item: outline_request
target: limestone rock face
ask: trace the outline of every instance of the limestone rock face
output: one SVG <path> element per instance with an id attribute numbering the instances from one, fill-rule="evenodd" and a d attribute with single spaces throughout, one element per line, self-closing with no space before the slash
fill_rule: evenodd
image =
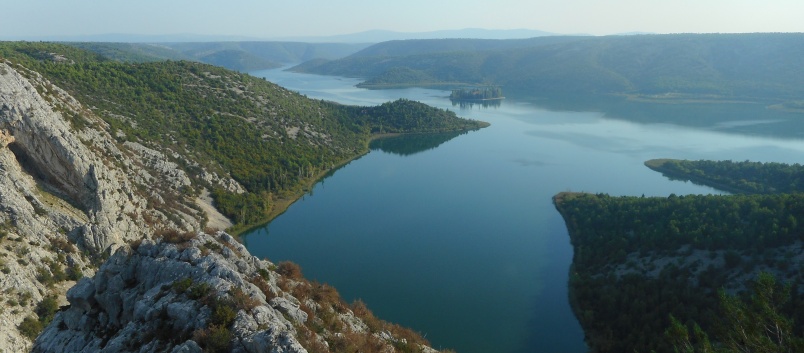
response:
<path id="1" fill-rule="evenodd" d="M 94 278 L 84 278 L 67 293 L 70 308 L 60 313 L 36 341 L 32 352 L 197 352 L 213 343 L 203 335 L 220 323 L 219 312 L 229 312 L 231 342 L 227 349 L 234 352 L 306 352 L 295 338 L 296 330 L 292 322 L 283 316 L 284 306 L 276 307 L 266 301 L 266 294 L 252 282 L 256 277 L 264 278 L 272 264 L 253 257 L 236 241 L 224 233 L 209 235 L 201 233 L 190 240 L 179 244 L 144 241 L 136 249 L 122 248 L 101 266 Z"/>
<path id="2" fill-rule="evenodd" d="M 75 279 L 93 274 L 98 262 L 117 248 L 135 240 L 153 237 L 153 226 L 162 225 L 170 228 L 201 229 L 201 216 L 171 217 L 181 220 L 182 224 L 171 223 L 165 212 L 179 213 L 166 206 L 158 210 L 148 207 L 148 202 L 139 190 L 148 190 L 148 180 L 139 179 L 125 171 L 135 169 L 138 160 L 147 158 L 139 151 L 121 150 L 109 133 L 106 123 L 64 91 L 51 84 L 37 73 L 8 63 L 0 58 L 0 273 L 0 302 L 5 303 L 0 313 L 0 352 L 28 351 L 32 342 L 17 329 L 26 317 L 36 319 L 35 308 L 45 297 L 55 297 L 63 302 L 65 292 Z M 187 181 L 179 178 L 167 184 L 177 191 Z M 78 128 L 65 119 L 66 114 L 85 123 Z M 146 215 L 157 225 L 148 226 L 145 221 Z"/>
<path id="3" fill-rule="evenodd" d="M 143 207 L 144 202 L 133 193 L 130 181 L 114 167 L 110 167 L 104 155 L 91 148 L 102 149 L 112 144 L 104 140 L 112 140 L 108 135 L 98 140 L 84 142 L 78 132 L 72 129 L 61 113 L 54 110 L 54 98 L 69 96 L 51 86 L 49 92 L 40 92 L 37 88 L 44 91 L 46 86 L 43 82 L 32 81 L 4 63 L 0 63 L 0 67 L 5 74 L 0 75 L 0 127 L 5 133 L 5 140 L 14 139 L 5 147 L 12 151 L 17 161 L 25 170 L 39 181 L 40 187 L 48 190 L 79 209 L 88 219 L 79 231 L 82 245 L 97 253 L 120 245 L 127 240 L 143 237 L 144 233 L 137 231 L 139 227 L 127 216 Z M 61 103 L 62 110 L 81 109 L 72 98 L 66 98 Z M 110 154 L 120 151 L 104 151 Z"/>

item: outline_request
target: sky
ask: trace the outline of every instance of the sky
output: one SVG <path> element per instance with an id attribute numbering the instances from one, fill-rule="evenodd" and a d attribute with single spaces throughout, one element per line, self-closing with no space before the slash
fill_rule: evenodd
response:
<path id="1" fill-rule="evenodd" d="M 535 29 L 554 33 L 604 35 L 635 32 L 668 33 L 804 32 L 804 1 L 796 0 L 492 0 L 258 0 L 0 0 L 0 39 L 37 39 L 43 36 L 62 36 L 116 34 L 162 35 L 171 34 L 225 35 L 267 39 L 286 37 L 339 35 L 379 29 L 401 32 L 422 32 L 438 30 L 472 28 L 497 29 Z"/>

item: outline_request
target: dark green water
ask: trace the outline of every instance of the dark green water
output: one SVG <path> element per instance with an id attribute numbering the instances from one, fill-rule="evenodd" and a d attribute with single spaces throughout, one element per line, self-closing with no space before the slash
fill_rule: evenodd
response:
<path id="1" fill-rule="evenodd" d="M 615 102 L 609 113 L 584 111 L 601 105 L 573 107 L 564 101 L 547 109 L 528 101 L 507 99 L 499 107 L 464 109 L 452 106 L 447 91 L 416 89 L 372 91 L 355 88 L 356 80 L 295 74 L 272 70 L 252 73 L 312 97 L 368 106 L 403 97 L 457 111 L 461 116 L 490 122 L 492 127 L 469 133 L 403 137 L 376 142 L 368 155 L 354 161 L 315 186 L 312 192 L 267 226 L 245 235 L 246 245 L 254 255 L 276 261 L 291 260 L 300 264 L 307 277 L 335 285 L 346 300 L 363 299 L 378 317 L 410 327 L 425 334 L 436 348 L 452 348 L 460 352 L 584 352 L 583 334 L 567 301 L 567 280 L 573 251 L 563 221 L 550 202 L 553 195 L 562 191 L 602 192 L 619 195 L 653 195 L 719 193 L 713 189 L 664 178 L 641 164 L 649 158 L 720 159 L 801 162 L 804 151 L 804 140 L 797 138 L 804 116 L 769 111 L 760 106 L 678 106 L 634 105 L 630 112 L 624 102 Z M 682 114 L 681 126 L 668 123 Z"/>

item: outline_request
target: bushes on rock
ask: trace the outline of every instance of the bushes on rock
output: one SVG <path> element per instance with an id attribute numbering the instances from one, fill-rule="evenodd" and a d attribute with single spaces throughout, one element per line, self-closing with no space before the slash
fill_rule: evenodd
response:
<path id="1" fill-rule="evenodd" d="M 232 301 L 235 307 L 241 310 L 249 311 L 257 306 L 261 303 L 257 299 L 250 296 L 246 293 L 239 287 L 234 287 L 229 290 L 232 297 Z"/>
<path id="2" fill-rule="evenodd" d="M 174 229 L 163 229 L 155 232 L 155 237 L 160 238 L 164 242 L 172 244 L 179 244 L 184 243 L 195 238 L 198 234 L 191 232 L 180 232 Z"/>
<path id="3" fill-rule="evenodd" d="M 42 301 L 37 304 L 35 311 L 39 317 L 39 321 L 45 326 L 49 324 L 52 320 L 55 314 L 59 309 L 58 301 L 54 295 L 50 295 L 45 297 Z"/>
<path id="4" fill-rule="evenodd" d="M 27 316 L 23 321 L 18 327 L 21 334 L 26 337 L 33 341 L 41 333 L 44 328 L 44 324 L 32 316 Z"/>
<path id="5" fill-rule="evenodd" d="M 279 274 L 290 279 L 295 279 L 297 280 L 303 278 L 301 268 L 298 264 L 289 261 L 285 261 L 278 264 L 277 271 Z"/>
<path id="6" fill-rule="evenodd" d="M 194 335 L 193 339 L 202 347 L 203 347 L 205 352 L 213 353 L 226 352 L 229 350 L 230 342 L 232 338 L 232 332 L 226 327 L 215 325 L 211 325 L 209 328 L 197 331 Z"/>

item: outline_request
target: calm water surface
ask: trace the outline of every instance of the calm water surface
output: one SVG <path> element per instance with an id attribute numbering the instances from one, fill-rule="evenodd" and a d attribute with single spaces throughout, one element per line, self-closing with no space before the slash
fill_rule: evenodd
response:
<path id="1" fill-rule="evenodd" d="M 500 107 L 465 109 L 452 106 L 445 91 L 413 88 L 375 91 L 354 88 L 358 80 L 297 74 L 273 70 L 252 73 L 311 97 L 348 104 L 375 105 L 402 97 L 457 111 L 460 116 L 492 123 L 489 128 L 456 136 L 406 137 L 374 143 L 372 151 L 316 185 L 313 191 L 264 228 L 245 234 L 246 245 L 253 254 L 276 262 L 290 260 L 301 264 L 306 277 L 334 285 L 348 302 L 360 298 L 381 318 L 416 329 L 438 348 L 452 348 L 462 353 L 485 352 L 584 352 L 583 334 L 567 301 L 567 279 L 573 251 L 562 219 L 551 203 L 551 196 L 562 191 L 600 192 L 621 195 L 666 196 L 670 194 L 705 194 L 719 191 L 689 183 L 671 181 L 643 166 L 643 161 L 653 158 L 719 159 L 800 162 L 804 153 L 804 141 L 795 134 L 804 129 L 802 116 L 771 111 L 761 106 L 691 106 L 635 104 L 618 103 L 608 114 L 565 103 L 548 109 L 524 100 L 506 99 Z M 669 124 L 667 119 L 682 115 L 684 126 Z"/>

